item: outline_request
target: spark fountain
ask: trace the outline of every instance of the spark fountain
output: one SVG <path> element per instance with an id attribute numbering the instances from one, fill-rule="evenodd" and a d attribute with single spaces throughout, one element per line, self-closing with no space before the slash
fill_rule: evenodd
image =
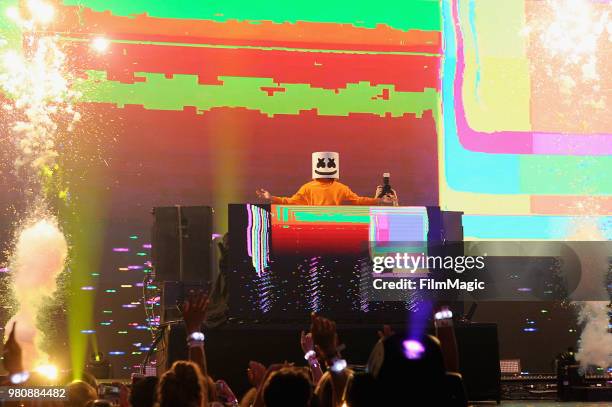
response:
<path id="1" fill-rule="evenodd" d="M 48 357 L 40 349 L 41 334 L 36 323 L 41 306 L 56 290 L 56 277 L 63 271 L 68 253 L 68 245 L 55 216 L 50 209 L 45 193 L 43 174 L 53 167 L 57 158 L 56 137 L 64 129 L 69 131 L 74 123 L 80 119 L 72 104 L 79 94 L 71 90 L 71 79 L 65 68 L 65 55 L 54 36 L 37 36 L 36 29 L 47 24 L 54 18 L 54 8 L 48 4 L 37 0 L 30 0 L 20 9 L 12 7 L 7 10 L 7 16 L 20 28 L 24 40 L 20 50 L 10 49 L 1 56 L 0 87 L 7 100 L 2 107 L 6 122 L 10 124 L 10 138 L 14 143 L 17 154 L 13 164 L 15 171 L 25 182 L 24 196 L 27 206 L 26 215 L 15 230 L 14 251 L 9 260 L 12 286 L 18 306 L 5 331 L 16 321 L 18 339 L 24 349 L 24 368 L 31 369 L 37 365 L 48 362 Z"/>

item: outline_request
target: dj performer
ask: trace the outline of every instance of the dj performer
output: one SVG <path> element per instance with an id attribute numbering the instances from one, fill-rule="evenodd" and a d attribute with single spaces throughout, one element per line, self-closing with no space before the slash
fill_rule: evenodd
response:
<path id="1" fill-rule="evenodd" d="M 313 180 L 301 186 L 299 190 L 291 197 L 280 197 L 271 195 L 269 191 L 260 188 L 256 192 L 257 196 L 268 200 L 274 204 L 305 205 L 368 205 L 372 206 L 379 205 L 390 205 L 397 204 L 397 196 L 394 190 L 390 193 L 378 198 L 363 197 L 356 194 L 347 186 L 338 181 L 339 177 L 339 154 L 336 152 L 314 152 L 312 155 L 312 176 Z M 376 196 L 379 196 L 383 186 L 378 186 Z"/>

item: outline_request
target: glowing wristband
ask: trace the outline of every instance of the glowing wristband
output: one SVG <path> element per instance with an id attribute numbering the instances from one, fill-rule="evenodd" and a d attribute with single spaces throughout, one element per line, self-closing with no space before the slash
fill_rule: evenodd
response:
<path id="1" fill-rule="evenodd" d="M 304 358 L 305 360 L 309 360 L 316 357 L 316 352 L 314 350 L 310 350 L 304 355 Z"/>
<path id="2" fill-rule="evenodd" d="M 203 347 L 204 345 L 205 335 L 201 332 L 194 332 L 188 336 L 187 341 L 189 348 Z"/>
<path id="3" fill-rule="evenodd" d="M 449 309 L 444 309 L 434 314 L 434 325 L 436 328 L 447 327 L 451 327 L 453 326 L 453 322 L 452 317 L 453 316 L 452 311 L 448 310 Z"/>
<path id="4" fill-rule="evenodd" d="M 27 371 L 23 371 L 23 372 L 13 374 L 10 376 L 10 380 L 12 384 L 19 384 L 23 383 L 28 380 L 30 375 Z"/>
<path id="5" fill-rule="evenodd" d="M 331 363 L 330 370 L 335 373 L 340 373 L 347 368 L 347 364 L 346 360 L 338 358 L 334 358 Z"/>
<path id="6" fill-rule="evenodd" d="M 204 342 L 205 338 L 205 335 L 201 332 L 193 332 L 188 336 L 187 341 L 190 342 L 194 341 L 195 342 Z"/>
<path id="7" fill-rule="evenodd" d="M 434 316 L 435 320 L 451 319 L 453 316 L 453 314 L 451 310 L 447 309 L 443 309 L 442 311 L 436 312 Z"/>

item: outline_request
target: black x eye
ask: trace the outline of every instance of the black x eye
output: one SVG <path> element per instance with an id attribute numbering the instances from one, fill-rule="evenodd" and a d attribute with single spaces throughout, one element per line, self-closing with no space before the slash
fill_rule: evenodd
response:
<path id="1" fill-rule="evenodd" d="M 316 167 L 319 168 L 325 168 L 325 159 L 323 158 L 318 158 L 318 161 Z"/>
<path id="2" fill-rule="evenodd" d="M 336 168 L 335 159 L 333 158 L 328 158 L 328 162 L 327 167 L 330 168 Z"/>

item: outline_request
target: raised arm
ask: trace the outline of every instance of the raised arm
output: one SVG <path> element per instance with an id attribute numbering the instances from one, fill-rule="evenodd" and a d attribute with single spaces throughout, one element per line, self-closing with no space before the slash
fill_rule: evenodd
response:
<path id="1" fill-rule="evenodd" d="M 352 373 L 347 367 L 346 361 L 341 359 L 339 349 L 339 340 L 336 329 L 336 325 L 334 321 L 324 318 L 313 313 L 311 316 L 311 331 L 313 340 L 319 359 L 323 360 L 329 372 L 322 377 L 315 389 L 315 395 L 323 405 L 338 405 L 342 398 L 349 379 Z M 325 379 L 329 376 L 329 380 Z"/>
<path id="2" fill-rule="evenodd" d="M 386 195 L 381 198 L 362 197 L 353 192 L 348 186 L 344 192 L 343 203 L 354 205 L 367 205 L 371 206 L 386 205 L 393 205 L 393 199 Z"/>
<path id="3" fill-rule="evenodd" d="M 320 364 L 314 347 L 314 343 L 313 338 L 311 333 L 306 333 L 302 330 L 300 341 L 302 349 L 304 353 L 304 357 L 307 361 L 309 365 L 311 373 L 313 384 L 316 387 L 320 380 L 323 375 L 323 372 Z"/>
<path id="4" fill-rule="evenodd" d="M 447 371 L 452 372 L 459 372 L 459 364 L 458 349 L 453 325 L 452 312 L 446 307 L 442 307 L 439 311 L 434 314 L 434 322 L 436 333 L 436 335 L 440 341 L 443 357 Z"/>
<path id="5" fill-rule="evenodd" d="M 204 344 L 204 334 L 201 332 L 203 323 L 206 317 L 207 308 L 209 303 L 208 295 L 201 293 L 189 299 L 183 303 L 182 313 L 185 324 L 187 336 L 187 343 L 189 347 L 189 359 L 199 365 L 203 374 L 207 376 L 207 368 Z"/>
<path id="6" fill-rule="evenodd" d="M 259 198 L 264 199 L 270 201 L 270 203 L 275 204 L 301 205 L 308 204 L 305 193 L 305 188 L 303 185 L 294 195 L 290 197 L 286 197 L 274 196 L 268 191 L 264 189 L 260 188 L 256 190 L 256 193 Z"/>

